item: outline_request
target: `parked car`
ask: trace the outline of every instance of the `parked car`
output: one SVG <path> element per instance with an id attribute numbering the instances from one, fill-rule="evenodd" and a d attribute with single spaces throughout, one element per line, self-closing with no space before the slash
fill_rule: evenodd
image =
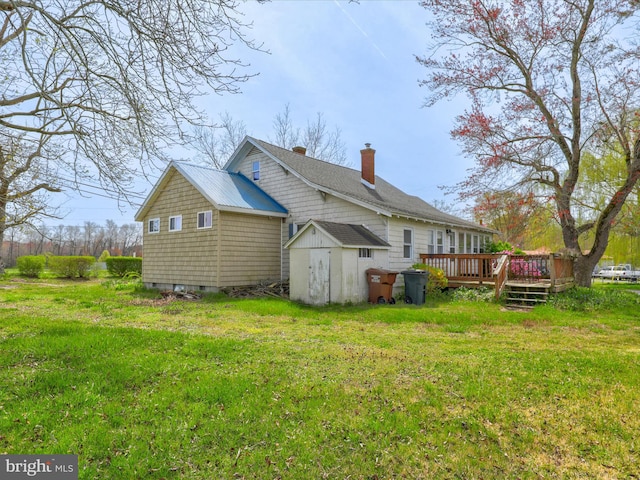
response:
<path id="1" fill-rule="evenodd" d="M 608 278 L 612 279 L 614 276 L 615 268 L 617 267 L 613 266 L 608 266 L 600 269 L 595 274 L 594 272 L 593 277 L 597 278 L 601 278 L 605 279 Z"/>
<path id="2" fill-rule="evenodd" d="M 611 266 L 605 267 L 599 270 L 597 274 L 593 276 L 597 278 L 618 280 L 637 281 L 640 279 L 640 270 L 634 270 L 630 264 L 619 264 L 621 265 Z"/>

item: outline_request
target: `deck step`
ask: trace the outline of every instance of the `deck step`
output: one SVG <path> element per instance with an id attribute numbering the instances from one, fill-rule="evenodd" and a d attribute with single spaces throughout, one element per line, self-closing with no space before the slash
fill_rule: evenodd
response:
<path id="1" fill-rule="evenodd" d="M 550 288 L 549 285 L 543 284 L 532 284 L 506 283 L 506 302 L 507 306 L 518 307 L 524 307 L 531 308 L 536 305 L 546 303 L 549 293 Z"/>

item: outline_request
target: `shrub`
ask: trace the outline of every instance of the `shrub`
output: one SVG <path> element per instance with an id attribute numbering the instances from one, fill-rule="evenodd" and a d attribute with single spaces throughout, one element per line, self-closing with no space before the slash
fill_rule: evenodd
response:
<path id="1" fill-rule="evenodd" d="M 424 270 L 429 272 L 427 283 L 427 294 L 439 293 L 448 287 L 448 280 L 443 270 L 423 264 L 418 263 L 411 266 L 416 270 Z"/>
<path id="2" fill-rule="evenodd" d="M 133 274 L 142 275 L 142 258 L 136 257 L 110 257 L 106 259 L 106 264 L 108 272 L 113 276 L 122 277 Z"/>
<path id="3" fill-rule="evenodd" d="M 607 311 L 616 310 L 623 310 L 636 311 L 640 306 L 640 296 L 633 293 L 620 290 L 605 290 L 577 286 L 568 290 L 551 296 L 548 303 L 556 309 L 568 311 L 591 312 L 601 310 Z"/>
<path id="4" fill-rule="evenodd" d="M 68 278 L 73 278 L 78 277 L 82 278 L 87 276 L 96 260 L 91 256 L 53 256 L 49 258 L 49 269 L 58 276 L 62 276 Z"/>
<path id="5" fill-rule="evenodd" d="M 122 278 L 116 279 L 111 279 L 106 281 L 101 284 L 107 288 L 112 288 L 116 290 L 124 290 L 133 288 L 136 289 L 142 289 L 143 285 L 140 274 L 131 272 L 126 274 Z"/>
<path id="6" fill-rule="evenodd" d="M 509 242 L 503 241 L 496 242 L 491 242 L 488 247 L 490 253 L 506 253 L 512 255 L 523 255 L 524 251 L 517 247 L 512 246 Z"/>
<path id="7" fill-rule="evenodd" d="M 29 277 L 39 277 L 44 270 L 45 266 L 45 257 L 42 255 L 33 256 L 35 255 L 31 255 L 25 256 L 18 257 L 16 261 L 18 269 L 20 274 Z"/>
<path id="8" fill-rule="evenodd" d="M 98 262 L 106 262 L 106 259 L 110 257 L 110 254 L 108 250 L 104 250 L 98 259 Z"/>
<path id="9" fill-rule="evenodd" d="M 472 288 L 460 287 L 455 290 L 452 295 L 452 299 L 455 301 L 484 302 L 493 302 L 495 298 L 495 293 L 493 289 L 488 288 L 484 287 L 480 288 Z"/>

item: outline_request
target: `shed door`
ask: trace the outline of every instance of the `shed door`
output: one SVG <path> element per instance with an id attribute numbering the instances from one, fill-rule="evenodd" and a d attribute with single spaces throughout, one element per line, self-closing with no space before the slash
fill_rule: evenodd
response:
<path id="1" fill-rule="evenodd" d="M 309 282 L 309 300 L 311 304 L 321 305 L 329 303 L 330 299 L 330 249 L 310 249 Z"/>

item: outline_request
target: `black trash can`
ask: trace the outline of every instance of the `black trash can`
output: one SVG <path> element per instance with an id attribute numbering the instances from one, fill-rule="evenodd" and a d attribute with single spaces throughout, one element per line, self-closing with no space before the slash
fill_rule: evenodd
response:
<path id="1" fill-rule="evenodd" d="M 429 273 L 428 271 L 418 270 L 408 270 L 400 272 L 403 274 L 405 286 L 405 303 L 412 304 L 421 305 L 425 303 L 426 295 L 426 289 Z"/>

